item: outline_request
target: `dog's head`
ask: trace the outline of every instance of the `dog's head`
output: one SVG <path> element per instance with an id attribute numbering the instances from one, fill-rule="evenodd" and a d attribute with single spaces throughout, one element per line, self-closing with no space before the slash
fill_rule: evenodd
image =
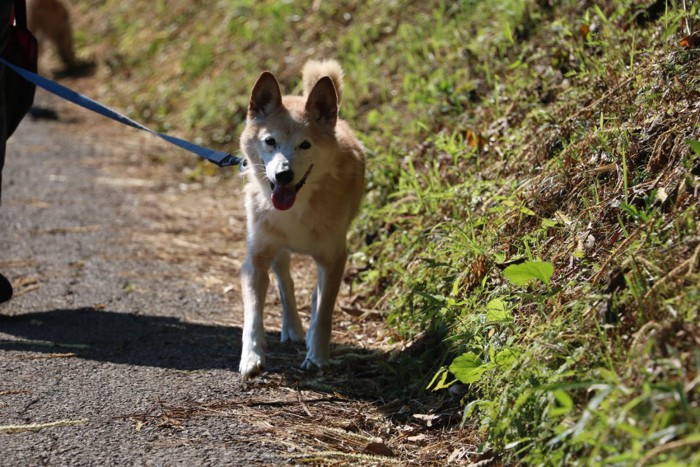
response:
<path id="1" fill-rule="evenodd" d="M 294 204 L 297 194 L 307 182 L 316 175 L 327 172 L 330 165 L 324 154 L 332 154 L 337 143 L 335 137 L 335 128 L 338 116 L 338 98 L 332 79 L 324 76 L 318 80 L 307 97 L 295 96 L 282 96 L 278 82 L 270 72 L 263 72 L 253 87 L 248 110 L 246 127 L 241 137 L 241 146 L 248 159 L 249 169 L 260 184 L 265 193 L 269 193 L 273 206 L 280 211 L 290 209 Z"/>

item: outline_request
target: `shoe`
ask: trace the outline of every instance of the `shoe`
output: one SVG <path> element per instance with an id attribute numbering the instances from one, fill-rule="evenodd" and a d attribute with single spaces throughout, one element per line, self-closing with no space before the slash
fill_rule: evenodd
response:
<path id="1" fill-rule="evenodd" d="M 0 275 L 0 303 L 10 300 L 13 294 L 12 286 L 8 279 L 1 274 Z"/>

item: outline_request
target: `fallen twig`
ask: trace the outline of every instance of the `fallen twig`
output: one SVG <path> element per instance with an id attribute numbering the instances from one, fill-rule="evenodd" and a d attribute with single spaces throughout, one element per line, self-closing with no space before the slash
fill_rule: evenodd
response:
<path id="1" fill-rule="evenodd" d="M 343 458 L 376 462 L 381 465 L 392 464 L 401 464 L 402 461 L 390 457 L 364 454 L 349 453 L 338 451 L 318 451 L 320 452 L 315 452 L 292 454 L 288 454 L 287 457 L 305 462 L 313 462 L 331 459 L 334 458 Z"/>
<path id="2" fill-rule="evenodd" d="M 87 424 L 90 420 L 86 419 L 80 419 L 78 420 L 61 420 L 54 422 L 19 425 L 0 425 L 0 433 L 15 433 L 29 431 L 39 431 L 46 428 Z"/>

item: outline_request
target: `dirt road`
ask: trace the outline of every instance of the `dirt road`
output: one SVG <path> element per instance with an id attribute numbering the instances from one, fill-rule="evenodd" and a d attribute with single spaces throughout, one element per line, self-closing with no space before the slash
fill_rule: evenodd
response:
<path id="1" fill-rule="evenodd" d="M 393 376 L 382 365 L 387 339 L 382 323 L 338 312 L 334 334 L 334 368 L 325 375 L 306 375 L 297 369 L 304 356 L 303 347 L 278 344 L 277 295 L 271 290 L 266 319 L 270 349 L 269 372 L 252 382 L 242 382 L 238 373 L 241 317 L 238 272 L 243 257 L 244 217 L 240 203 L 240 182 L 235 172 L 210 172 L 191 163 L 191 156 L 156 142 L 153 137 L 107 121 L 39 92 L 36 103 L 58 110 L 59 121 L 24 121 L 9 143 L 0 221 L 0 270 L 14 283 L 16 298 L 0 306 L 0 465 L 278 465 L 305 461 L 376 464 L 425 462 L 425 451 L 438 463 L 449 455 L 466 458 L 463 441 L 426 429 L 426 420 L 439 421 L 440 414 L 417 418 L 400 400 L 383 397 L 383 385 Z M 309 302 L 310 266 L 302 262 L 296 272 L 302 304 Z"/>

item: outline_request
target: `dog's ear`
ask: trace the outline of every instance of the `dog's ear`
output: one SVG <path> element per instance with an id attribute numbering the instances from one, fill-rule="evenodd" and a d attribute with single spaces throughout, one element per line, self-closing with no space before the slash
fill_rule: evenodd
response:
<path id="1" fill-rule="evenodd" d="M 338 98 L 335 87 L 331 78 L 326 76 L 319 79 L 314 86 L 309 94 L 305 107 L 307 114 L 321 125 L 326 125 L 331 128 L 335 127 L 338 116 Z"/>
<path id="2" fill-rule="evenodd" d="M 274 110 L 282 105 L 280 88 L 276 78 L 269 72 L 263 72 L 258 79 L 252 91 L 248 109 L 248 115 L 254 118 L 268 115 Z"/>

